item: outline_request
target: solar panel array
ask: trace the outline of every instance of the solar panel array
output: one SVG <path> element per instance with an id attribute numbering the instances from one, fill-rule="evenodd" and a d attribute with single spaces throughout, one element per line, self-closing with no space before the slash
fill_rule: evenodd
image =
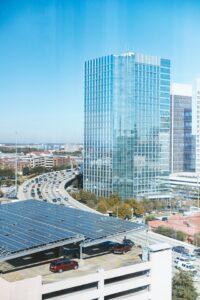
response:
<path id="1" fill-rule="evenodd" d="M 89 241 L 99 239 L 133 230 L 140 229 L 142 226 L 138 224 L 88 212 L 77 209 L 66 207 L 35 200 L 28 200 L 6 204 L 0 206 L 0 250 L 5 249 L 11 253 L 26 250 L 35 247 L 72 238 L 78 238 L 82 237 L 82 240 Z"/>

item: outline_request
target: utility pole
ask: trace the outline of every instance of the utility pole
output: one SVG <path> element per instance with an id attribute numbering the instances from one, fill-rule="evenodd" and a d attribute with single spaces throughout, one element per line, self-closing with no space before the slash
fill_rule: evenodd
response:
<path id="1" fill-rule="evenodd" d="M 17 199 L 18 185 L 18 140 L 17 131 L 16 133 L 16 146 L 15 144 L 16 148 L 16 152 L 15 155 L 16 153 L 15 162 L 15 187 L 16 197 Z"/>
<path id="2" fill-rule="evenodd" d="M 70 156 L 70 161 L 71 169 L 71 173 L 73 173 L 73 165 L 72 158 Z"/>

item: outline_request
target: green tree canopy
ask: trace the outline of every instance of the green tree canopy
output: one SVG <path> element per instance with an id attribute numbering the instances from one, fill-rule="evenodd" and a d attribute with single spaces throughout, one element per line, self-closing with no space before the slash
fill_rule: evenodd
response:
<path id="1" fill-rule="evenodd" d="M 180 271 L 174 275 L 172 285 L 172 299 L 175 300 L 196 300 L 198 296 L 197 292 L 194 286 L 191 274 L 187 272 L 183 271 Z"/>
<path id="2" fill-rule="evenodd" d="M 183 241 L 186 239 L 186 235 L 185 233 L 181 231 L 177 231 L 172 228 L 169 227 L 159 226 L 154 230 L 154 232 L 170 237 L 178 240 Z"/>
<path id="3" fill-rule="evenodd" d="M 194 237 L 194 244 L 199 247 L 200 245 L 200 232 L 199 232 L 195 234 Z"/>
<path id="4" fill-rule="evenodd" d="M 107 208 L 107 203 L 105 199 L 101 198 L 100 198 L 98 202 L 98 208 L 97 208 L 99 212 L 104 213 L 106 213 L 108 209 Z"/>

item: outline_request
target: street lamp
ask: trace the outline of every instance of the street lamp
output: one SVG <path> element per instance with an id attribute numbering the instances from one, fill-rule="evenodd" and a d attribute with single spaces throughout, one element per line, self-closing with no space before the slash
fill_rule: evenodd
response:
<path id="1" fill-rule="evenodd" d="M 17 131 L 16 134 L 16 150 L 15 165 L 15 185 L 16 197 L 17 199 L 18 185 L 18 140 Z"/>

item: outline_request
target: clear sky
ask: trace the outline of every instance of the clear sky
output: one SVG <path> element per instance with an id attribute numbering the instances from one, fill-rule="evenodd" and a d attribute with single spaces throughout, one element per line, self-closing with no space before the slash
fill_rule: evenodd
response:
<path id="1" fill-rule="evenodd" d="M 18 131 L 20 142 L 78 142 L 83 140 L 83 103 L 84 97 L 83 88 L 84 80 L 83 73 L 85 60 L 113 53 L 133 51 L 165 57 L 172 59 L 172 79 L 177 82 L 188 83 L 193 83 L 196 77 L 200 76 L 200 1 L 168 0 L 164 1 L 160 0 L 137 1 L 133 0 L 0 0 L 0 142 L 12 142 L 15 138 L 15 132 Z"/>

